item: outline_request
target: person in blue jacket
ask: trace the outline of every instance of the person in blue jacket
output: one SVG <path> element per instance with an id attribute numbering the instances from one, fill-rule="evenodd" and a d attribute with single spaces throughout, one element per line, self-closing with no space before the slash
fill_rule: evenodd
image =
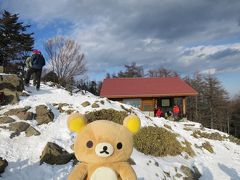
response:
<path id="1" fill-rule="evenodd" d="M 36 86 L 36 90 L 39 90 L 40 88 L 40 84 L 42 69 L 45 64 L 45 60 L 43 56 L 39 50 L 33 50 L 33 54 L 31 58 L 31 67 L 27 72 L 25 80 L 25 85 L 28 86 L 29 86 L 29 82 L 32 74 L 35 73 Z"/>

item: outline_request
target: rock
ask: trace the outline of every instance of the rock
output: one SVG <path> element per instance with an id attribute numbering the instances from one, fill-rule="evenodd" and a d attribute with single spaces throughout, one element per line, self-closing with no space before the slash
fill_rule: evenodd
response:
<path id="1" fill-rule="evenodd" d="M 8 111 L 4 113 L 4 115 L 8 115 L 9 116 L 13 115 L 17 115 L 17 114 L 22 112 L 26 112 L 32 107 L 28 106 L 23 107 L 25 108 L 21 108 L 11 109 Z"/>
<path id="2" fill-rule="evenodd" d="M 18 95 L 20 96 L 27 97 L 31 95 L 26 91 L 22 91 L 24 92 L 18 92 Z"/>
<path id="3" fill-rule="evenodd" d="M 33 113 L 31 112 L 27 112 L 31 107 L 29 106 L 27 106 L 23 108 L 12 109 L 4 113 L 4 115 L 9 115 L 7 116 L 15 115 L 20 119 L 25 120 L 29 120 L 33 119 Z"/>
<path id="4" fill-rule="evenodd" d="M 201 175 L 198 170 L 195 166 L 193 167 L 194 171 L 189 168 L 190 167 L 184 166 L 182 165 L 180 168 L 181 170 L 187 177 L 182 178 L 185 180 L 198 180 L 201 176 Z"/>
<path id="5" fill-rule="evenodd" d="M 43 115 L 49 112 L 48 107 L 44 105 L 40 105 L 36 107 L 36 114 L 39 115 Z"/>
<path id="6" fill-rule="evenodd" d="M 65 111 L 67 114 L 71 114 L 76 110 L 70 109 L 69 109 Z"/>
<path id="7" fill-rule="evenodd" d="M 70 147 L 74 152 L 74 145 L 73 143 Z"/>
<path id="8" fill-rule="evenodd" d="M 70 114 L 74 112 L 76 110 L 72 109 L 67 109 L 65 108 L 64 110 L 64 107 L 70 108 L 70 105 L 66 103 L 61 103 L 54 105 L 57 106 L 55 105 L 59 106 L 56 108 L 58 109 L 60 113 L 64 113 L 64 112 L 68 114 Z"/>
<path id="9" fill-rule="evenodd" d="M 8 127 L 6 126 L 0 126 L 1 129 L 8 129 Z"/>
<path id="10" fill-rule="evenodd" d="M 83 107 L 86 107 L 90 105 L 90 102 L 86 101 L 81 104 Z"/>
<path id="11" fill-rule="evenodd" d="M 19 91 L 23 91 L 24 88 L 23 81 L 21 78 L 14 74 L 6 74 L 8 75 L 4 75 L 0 76 L 3 78 L 0 78 L 0 82 L 1 82 L 0 89 L 1 91 L 2 87 L 3 87 L 13 90 Z"/>
<path id="12" fill-rule="evenodd" d="M 24 89 L 23 82 L 22 78 L 18 77 L 17 75 L 11 74 L 1 74 L 0 77 L 0 92 L 3 92 L 5 96 L 5 104 L 13 104 L 18 102 L 19 101 L 18 92 L 22 91 Z"/>
<path id="13" fill-rule="evenodd" d="M 34 136 L 32 135 L 37 136 L 41 134 L 41 133 L 31 126 L 30 126 L 26 129 L 25 133 L 27 137 Z"/>
<path id="14" fill-rule="evenodd" d="M 22 122 L 14 122 L 16 123 L 11 123 L 8 128 L 10 131 L 14 131 L 10 136 L 10 138 L 12 138 L 16 136 L 20 135 L 20 133 L 26 130 L 30 125 L 28 123 Z"/>
<path id="15" fill-rule="evenodd" d="M 43 115 L 38 116 L 37 114 L 36 119 L 36 120 L 38 123 L 38 125 L 45 124 L 46 124 L 53 121 L 54 117 L 53 113 L 51 111 L 51 113 Z"/>
<path id="16" fill-rule="evenodd" d="M 0 156 L 0 174 L 4 172 L 5 168 L 8 166 L 8 162 L 5 160 L 3 160 Z"/>
<path id="17" fill-rule="evenodd" d="M 36 120 L 38 123 L 38 125 L 45 124 L 46 124 L 53 121 L 54 117 L 54 115 L 50 109 L 48 109 L 48 107 L 44 105 L 40 105 L 36 107 Z"/>
<path id="18" fill-rule="evenodd" d="M 58 106 L 60 104 L 58 103 L 52 103 L 53 106 Z"/>
<path id="19" fill-rule="evenodd" d="M 11 123 L 9 126 L 9 130 L 11 131 L 18 132 L 22 132 L 26 130 L 30 125 L 28 123 L 22 122 L 14 122 L 16 123 Z"/>
<path id="20" fill-rule="evenodd" d="M 71 154 L 64 150 L 63 148 L 56 144 L 51 142 L 48 142 L 43 151 L 41 156 L 40 157 L 40 164 L 42 164 L 44 162 L 48 164 L 55 165 L 53 164 L 60 165 L 65 164 L 69 162 L 70 160 L 74 159 L 74 154 Z"/>
<path id="21" fill-rule="evenodd" d="M 11 123 L 16 121 L 12 118 L 7 116 L 2 116 L 4 117 L 0 117 L 0 124 Z"/>
<path id="22" fill-rule="evenodd" d="M 16 90 L 11 90 L 7 88 L 5 88 L 3 87 L 0 91 L 1 92 L 5 93 L 4 94 L 4 101 L 3 105 L 10 104 L 17 104 L 15 103 L 19 102 L 19 98 L 18 94 Z"/>
<path id="23" fill-rule="evenodd" d="M 93 103 L 92 106 L 92 108 L 99 108 L 100 107 L 97 103 Z"/>
<path id="24" fill-rule="evenodd" d="M 18 112 L 20 113 L 16 114 L 17 117 L 22 120 L 32 120 L 34 115 L 32 112 Z"/>
<path id="25" fill-rule="evenodd" d="M 62 108 L 65 106 L 69 106 L 69 104 L 65 103 L 59 103 L 58 106 L 59 113 L 60 111 L 62 113 L 66 111 Z"/>
<path id="26" fill-rule="evenodd" d="M 130 165 L 136 165 L 135 161 L 131 158 L 129 158 L 128 161 Z"/>
<path id="27" fill-rule="evenodd" d="M 69 106 L 69 104 L 65 103 L 59 103 L 58 106 L 58 108 L 62 108 L 64 106 Z"/>
<path id="28" fill-rule="evenodd" d="M 73 159 L 73 163 L 72 163 L 72 166 L 74 167 L 76 165 L 80 162 L 76 158 Z M 74 156 L 75 157 L 75 156 Z"/>

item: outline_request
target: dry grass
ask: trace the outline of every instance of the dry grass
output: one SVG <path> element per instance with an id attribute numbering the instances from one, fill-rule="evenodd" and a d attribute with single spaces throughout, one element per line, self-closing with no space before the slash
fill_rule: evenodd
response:
<path id="1" fill-rule="evenodd" d="M 165 127 L 169 129 L 172 130 L 171 126 L 164 124 L 164 128 Z"/>
<path id="2" fill-rule="evenodd" d="M 152 155 L 157 157 L 168 156 L 166 155 L 174 156 L 179 155 L 183 152 L 187 152 L 191 157 L 194 153 L 190 145 L 190 143 L 186 142 L 185 143 L 186 147 L 182 146 L 180 142 L 176 139 L 177 135 L 169 131 L 164 128 L 158 127 L 153 127 L 149 126 L 151 127 L 145 127 L 141 129 L 140 130 L 134 137 L 134 147 L 139 151 L 143 153 L 148 155 Z M 191 150 L 188 149 L 190 148 Z"/>
<path id="3" fill-rule="evenodd" d="M 188 155 L 192 157 L 196 155 L 194 151 L 191 147 L 192 144 L 186 140 L 184 140 L 186 141 L 182 143 L 186 146 L 184 147 L 183 147 L 185 152 L 188 154 L 190 154 Z"/>
<path id="4" fill-rule="evenodd" d="M 124 111 L 117 111 L 113 109 L 102 109 L 102 110 L 90 112 L 86 114 L 85 115 L 86 118 L 88 122 L 92 122 L 96 120 L 107 120 L 112 121 L 119 124 L 122 124 L 125 117 L 127 117 L 128 114 Z"/>
<path id="5" fill-rule="evenodd" d="M 192 129 L 187 127 L 184 127 L 183 130 L 188 131 L 192 131 Z"/>
<path id="6" fill-rule="evenodd" d="M 203 132 L 199 130 L 197 130 L 193 132 L 192 136 L 196 138 L 205 138 L 215 140 L 223 141 L 226 137 L 227 136 L 222 136 L 222 135 L 216 132 L 214 133 L 209 133 Z"/>
<path id="7" fill-rule="evenodd" d="M 240 139 L 237 138 L 231 135 L 227 136 L 226 135 L 222 135 L 216 132 L 214 133 L 209 133 L 203 132 L 199 130 L 197 130 L 193 132 L 192 136 L 196 138 L 205 138 L 209 139 L 222 141 L 226 140 L 230 140 L 229 141 L 234 143 L 238 145 L 240 145 Z"/>
<path id="8" fill-rule="evenodd" d="M 214 151 L 211 144 L 207 141 L 203 143 L 201 147 L 205 149 L 211 153 L 214 153 Z"/>

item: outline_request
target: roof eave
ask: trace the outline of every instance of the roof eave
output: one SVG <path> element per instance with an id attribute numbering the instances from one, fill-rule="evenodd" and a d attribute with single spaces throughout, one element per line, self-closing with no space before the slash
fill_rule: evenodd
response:
<path id="1" fill-rule="evenodd" d="M 100 95 L 101 97 L 114 98 L 133 98 L 142 97 L 140 98 L 149 97 L 177 97 L 192 96 L 196 96 L 199 94 L 197 93 L 178 93 L 176 94 L 149 94 L 133 95 Z"/>

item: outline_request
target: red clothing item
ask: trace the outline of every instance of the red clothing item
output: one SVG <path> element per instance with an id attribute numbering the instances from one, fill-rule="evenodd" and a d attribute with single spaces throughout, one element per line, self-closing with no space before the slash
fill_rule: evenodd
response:
<path id="1" fill-rule="evenodd" d="M 178 114 L 180 111 L 179 107 L 176 105 L 173 107 L 173 113 Z"/>
<path id="2" fill-rule="evenodd" d="M 160 108 L 158 108 L 156 112 L 156 116 L 159 117 L 161 116 L 163 112 L 162 112 Z"/>

